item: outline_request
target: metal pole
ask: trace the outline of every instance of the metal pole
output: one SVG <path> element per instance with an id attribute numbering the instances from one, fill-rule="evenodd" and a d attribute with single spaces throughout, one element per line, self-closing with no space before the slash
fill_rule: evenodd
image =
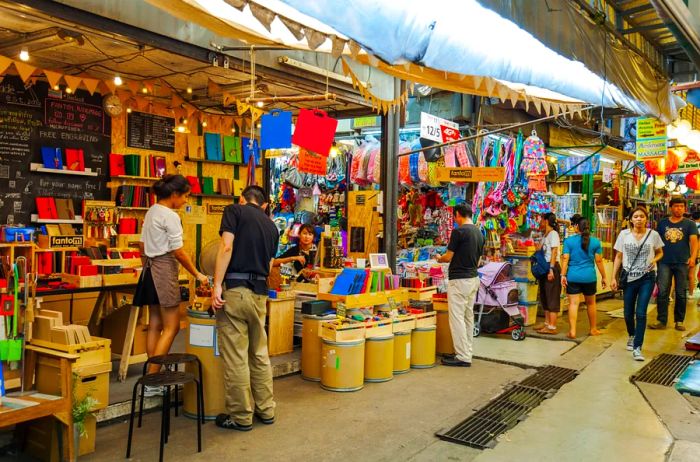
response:
<path id="1" fill-rule="evenodd" d="M 381 117 L 382 142 L 381 147 L 381 188 L 382 192 L 384 251 L 387 255 L 391 270 L 396 272 L 396 253 L 398 237 L 397 220 L 398 186 L 398 160 L 400 115 L 397 111 L 390 111 Z M 398 79 L 394 79 L 394 98 L 399 98 L 401 83 Z"/>

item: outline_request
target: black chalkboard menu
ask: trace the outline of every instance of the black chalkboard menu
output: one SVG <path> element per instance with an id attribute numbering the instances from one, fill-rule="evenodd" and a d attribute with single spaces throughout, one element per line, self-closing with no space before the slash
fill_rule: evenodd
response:
<path id="1" fill-rule="evenodd" d="M 136 112 L 127 113 L 127 147 L 171 153 L 175 153 L 175 119 L 171 117 L 167 117 L 146 113 Z"/>
<path id="2" fill-rule="evenodd" d="M 33 85 L 26 85 L 16 76 L 0 76 L 0 162 L 0 224 L 16 224 L 31 225 L 31 214 L 36 212 L 35 197 L 46 196 L 57 198 L 70 198 L 74 200 L 74 210 L 79 213 L 83 199 L 108 200 L 110 195 L 106 184 L 111 146 L 111 119 L 102 111 L 102 96 L 79 90 L 70 95 L 51 90 L 46 82 L 38 82 Z M 66 149 L 83 149 L 84 166 L 96 172 L 98 176 L 73 176 L 31 171 L 30 163 L 42 164 L 42 147 L 61 148 L 64 163 Z"/>

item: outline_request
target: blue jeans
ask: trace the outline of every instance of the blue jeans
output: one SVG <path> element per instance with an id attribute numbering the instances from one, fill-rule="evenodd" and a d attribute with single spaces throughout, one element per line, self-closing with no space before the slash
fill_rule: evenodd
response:
<path id="1" fill-rule="evenodd" d="M 657 282 L 659 291 L 657 299 L 657 319 L 659 323 L 666 325 L 668 321 L 669 298 L 670 294 L 672 277 L 675 282 L 674 322 L 683 322 L 685 317 L 686 312 L 688 281 L 689 268 L 687 264 L 668 264 L 658 263 L 658 275 Z"/>
<path id="2" fill-rule="evenodd" d="M 655 282 L 655 273 L 651 272 L 641 278 L 628 283 L 623 295 L 624 303 L 624 314 L 627 330 L 629 336 L 634 336 L 633 348 L 641 348 L 643 343 L 646 326 L 647 309 L 653 290 Z"/>

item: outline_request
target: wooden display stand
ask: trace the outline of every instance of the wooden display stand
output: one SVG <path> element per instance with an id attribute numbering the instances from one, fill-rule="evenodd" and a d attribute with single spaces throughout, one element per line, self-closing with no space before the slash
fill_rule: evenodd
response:
<path id="1" fill-rule="evenodd" d="M 371 191 L 348 191 L 348 248 L 347 256 L 354 259 L 359 258 L 367 258 L 370 253 L 378 253 L 378 241 L 377 237 L 381 231 L 382 225 L 382 218 L 377 210 L 379 203 L 380 191 L 373 190 Z"/>
<path id="2" fill-rule="evenodd" d="M 331 301 L 334 305 L 339 302 L 345 303 L 346 308 L 356 308 L 388 304 L 390 298 L 397 302 L 407 302 L 409 299 L 409 293 L 407 288 L 401 288 L 400 289 L 390 290 L 379 292 L 350 295 L 336 295 L 328 293 L 318 293 L 318 299 Z"/>
<path id="3" fill-rule="evenodd" d="M 267 298 L 267 305 L 268 344 L 269 356 L 279 355 L 292 352 L 294 348 L 293 344 L 294 324 L 294 310 L 295 298 L 293 294 L 289 295 L 282 295 L 277 298 Z"/>

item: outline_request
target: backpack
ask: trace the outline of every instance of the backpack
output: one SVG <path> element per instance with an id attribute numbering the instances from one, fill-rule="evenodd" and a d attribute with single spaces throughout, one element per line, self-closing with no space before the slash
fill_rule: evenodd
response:
<path id="1" fill-rule="evenodd" d="M 546 276 L 550 270 L 550 263 L 546 260 L 544 250 L 540 249 L 535 252 L 530 258 L 531 268 L 531 272 L 534 277 L 539 280 Z"/>

